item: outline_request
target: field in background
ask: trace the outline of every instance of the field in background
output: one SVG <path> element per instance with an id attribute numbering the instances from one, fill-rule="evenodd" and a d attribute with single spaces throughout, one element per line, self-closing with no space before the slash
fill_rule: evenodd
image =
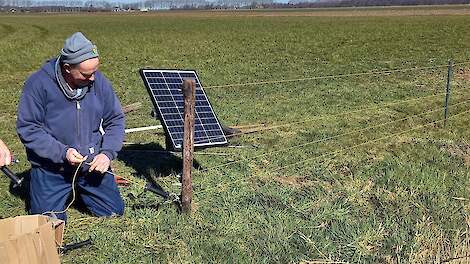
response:
<path id="1" fill-rule="evenodd" d="M 446 128 L 440 123 L 427 125 L 442 118 L 448 58 L 457 63 L 470 61 L 470 17 L 465 15 L 415 16 L 374 15 L 370 16 L 314 16 L 318 11 L 290 11 L 289 17 L 263 11 L 250 13 L 218 12 L 215 17 L 206 12 L 166 12 L 148 15 L 62 15 L 0 16 L 0 136 L 22 162 L 12 169 L 23 175 L 29 173 L 24 151 L 15 133 L 15 113 L 23 81 L 46 60 L 57 55 L 65 38 L 75 31 L 81 31 L 98 45 L 102 62 L 101 69 L 111 81 L 123 105 L 142 101 L 143 107 L 127 115 L 127 128 L 160 124 L 149 116 L 151 104 L 138 72 L 142 67 L 196 69 L 204 86 L 212 86 L 420 67 L 443 66 L 427 69 L 279 83 L 207 88 L 206 92 L 220 120 L 227 125 L 264 124 L 278 128 L 240 137 L 231 141 L 232 147 L 206 149 L 196 153 L 197 168 L 193 178 L 195 211 L 191 217 L 180 215 L 171 204 L 142 209 L 132 209 L 133 205 L 162 203 L 161 199 L 149 193 L 133 201 L 127 195 L 137 196 L 142 190 L 146 177 L 153 177 L 170 191 L 179 192 L 176 184 L 181 161 L 178 156 L 153 152 L 164 147 L 163 133 L 147 132 L 127 135 L 127 144 L 112 167 L 118 174 L 131 180 L 131 186 L 120 190 L 128 206 L 123 218 L 98 219 L 74 209 L 70 211 L 65 239 L 68 243 L 93 237 L 93 247 L 74 251 L 62 257 L 65 263 L 200 263 L 215 262 L 292 263 L 320 261 L 338 261 L 358 263 L 418 263 L 441 262 L 469 254 L 469 173 L 470 155 L 468 114 L 470 94 L 467 90 L 470 64 L 456 65 L 451 101 L 450 116 L 464 113 L 449 120 Z M 25 214 L 23 196 L 11 190 L 5 176 L 0 178 L 0 218 Z M 212 168 L 228 162 L 234 162 L 224 167 Z"/>

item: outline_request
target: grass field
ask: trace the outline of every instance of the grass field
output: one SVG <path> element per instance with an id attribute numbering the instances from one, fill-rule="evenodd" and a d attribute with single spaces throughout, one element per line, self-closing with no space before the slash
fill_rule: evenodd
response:
<path id="1" fill-rule="evenodd" d="M 146 177 L 153 177 L 168 190 L 179 193 L 177 175 L 181 165 L 180 156 L 151 152 L 165 147 L 162 132 L 145 132 L 127 135 L 125 147 L 113 167 L 118 174 L 131 180 L 131 186 L 120 190 L 128 206 L 123 218 L 100 219 L 71 208 L 65 239 L 68 243 L 93 237 L 93 246 L 73 251 L 63 257 L 63 263 L 186 263 L 432 263 L 468 261 L 470 238 L 469 168 L 470 156 L 468 108 L 470 64 L 455 65 L 449 119 L 446 128 L 441 122 L 431 123 L 442 119 L 448 59 L 458 63 L 470 61 L 470 18 L 467 7 L 435 16 L 434 9 L 426 8 L 417 15 L 394 15 L 386 12 L 373 15 L 310 15 L 319 11 L 308 10 L 272 13 L 194 12 L 168 12 L 144 15 L 36 15 L 0 16 L 0 135 L 22 162 L 11 169 L 24 176 L 29 168 L 23 148 L 15 132 L 16 108 L 24 80 L 46 60 L 57 55 L 65 38 L 75 31 L 82 31 L 99 46 L 102 62 L 101 69 L 112 82 L 123 105 L 141 101 L 144 106 L 126 116 L 127 128 L 160 124 L 149 116 L 151 104 L 138 72 L 142 67 L 196 69 L 219 119 L 228 125 L 265 124 L 276 128 L 231 139 L 231 147 L 210 148 L 197 152 L 195 160 L 200 167 L 194 171 L 194 213 L 190 216 L 181 215 L 172 204 L 163 204 L 157 208 L 132 209 L 133 205 L 162 203 L 161 199 L 148 193 L 135 200 L 128 198 L 129 193 L 136 196 L 142 191 Z M 0 218 L 25 214 L 24 197 L 10 190 L 8 180 L 0 177 Z M 421 67 L 443 66 L 434 68 L 288 82 L 218 87 L 214 86 Z"/>

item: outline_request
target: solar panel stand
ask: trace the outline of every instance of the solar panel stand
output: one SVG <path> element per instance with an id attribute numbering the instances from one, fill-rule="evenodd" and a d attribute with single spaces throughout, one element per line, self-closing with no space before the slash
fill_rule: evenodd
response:
<path id="1" fill-rule="evenodd" d="M 194 141 L 195 110 L 195 96 L 196 84 L 194 79 L 183 79 L 182 89 L 184 100 L 184 119 L 183 152 L 183 165 L 182 186 L 181 195 L 182 211 L 185 213 L 191 213 L 192 189 L 192 183 L 191 174 L 193 163 Z"/>
<path id="2" fill-rule="evenodd" d="M 165 147 L 166 151 L 176 151 L 173 146 L 173 144 L 169 135 L 167 134 L 169 133 L 165 133 Z"/>
<path id="3" fill-rule="evenodd" d="M 166 132 L 164 133 L 165 137 L 165 150 L 169 152 L 176 151 L 176 150 L 173 146 L 172 140 L 171 139 L 168 132 L 167 134 Z M 151 117 L 152 117 L 160 121 L 161 119 L 161 117 L 156 109 L 154 108 L 150 113 Z"/>

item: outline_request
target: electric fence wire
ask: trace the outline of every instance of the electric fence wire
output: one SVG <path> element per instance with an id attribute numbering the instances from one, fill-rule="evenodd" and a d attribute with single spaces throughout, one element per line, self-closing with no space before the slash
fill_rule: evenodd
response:
<path id="1" fill-rule="evenodd" d="M 435 69 L 448 67 L 448 65 L 437 65 L 435 66 L 416 67 L 408 68 L 399 68 L 386 70 L 374 71 L 362 72 L 345 74 L 341 74 L 320 76 L 316 76 L 300 78 L 266 81 L 260 81 L 244 83 L 230 84 L 217 85 L 207 86 L 204 87 L 205 89 L 218 88 L 241 87 L 246 86 L 255 86 L 260 85 L 282 83 L 293 82 L 308 81 L 312 80 L 329 79 L 349 77 L 354 77 L 368 75 L 372 75 L 385 74 L 399 72 L 413 71 L 420 70 Z M 452 66 L 465 65 L 470 64 L 470 61 L 464 61 L 466 62 L 453 63 Z"/>
<path id="2" fill-rule="evenodd" d="M 381 71 L 361 72 L 363 73 L 348 74 L 330 75 L 296 79 L 261 82 L 256 82 L 240 84 L 227 85 L 223 85 L 209 86 L 204 88 L 213 88 L 235 86 L 239 85 L 240 86 L 252 85 L 269 84 L 284 82 L 300 81 L 309 80 L 322 79 L 344 77 L 367 75 L 383 74 L 384 73 L 401 72 L 415 70 L 437 69 L 439 68 L 448 67 L 448 65 L 437 65 L 435 66 L 419 67 L 396 69 Z M 363 111 L 377 109 L 386 105 L 391 105 L 398 104 L 404 102 L 409 102 L 422 99 L 435 97 L 437 96 L 447 94 L 444 92 L 422 97 L 402 100 L 384 104 L 380 104 L 375 106 L 365 108 L 342 112 L 337 114 L 329 115 L 325 115 L 331 117 L 355 113 Z M 235 133 L 229 136 L 231 137 L 258 132 L 265 130 L 270 130 L 278 128 L 290 126 L 298 124 L 305 123 L 317 120 L 325 116 L 315 116 L 317 117 L 310 118 L 303 120 L 289 123 L 285 124 L 275 125 L 266 127 L 262 127 L 254 130 Z M 464 62 L 454 63 L 453 66 L 461 65 L 465 65 L 470 64 L 470 61 L 466 61 Z M 209 137 L 209 139 L 220 139 L 222 136 L 216 136 L 214 137 Z M 197 140 L 195 143 L 199 143 Z"/>
<path id="3" fill-rule="evenodd" d="M 356 109 L 333 114 L 322 115 L 316 116 L 299 121 L 269 126 L 261 127 L 258 129 L 246 131 L 239 132 L 231 134 L 229 137 L 233 137 L 252 133 L 256 133 L 264 131 L 269 130 L 301 124 L 316 121 L 325 118 L 337 117 L 338 116 L 353 114 L 369 110 L 379 110 L 383 111 L 383 108 L 386 107 L 398 104 L 405 103 L 422 100 L 439 96 L 447 94 L 444 92 L 432 95 L 414 98 L 395 101 L 390 102 L 381 104 L 377 104 L 371 107 Z M 210 139 L 219 139 L 221 136 L 215 136 L 213 137 L 207 137 Z M 454 94 L 462 94 L 462 92 L 454 92 Z"/>
<path id="4" fill-rule="evenodd" d="M 298 145 L 288 147 L 254 156 L 248 158 L 246 159 L 250 160 L 258 158 L 263 157 L 277 153 L 282 152 L 293 149 L 327 141 L 348 135 L 354 134 L 360 132 L 366 131 L 375 128 L 391 124 L 398 122 L 407 120 L 412 118 L 439 111 L 442 111 L 442 107 L 437 109 L 432 110 L 409 116 L 401 119 L 389 121 L 389 122 L 379 124 L 356 130 L 351 131 L 341 134 L 321 139 L 305 143 Z M 215 169 L 232 165 L 244 161 L 244 159 L 239 159 L 241 160 L 237 160 L 221 164 L 211 167 L 198 171 L 199 172 L 204 172 Z M 448 107 L 453 107 L 467 102 L 469 100 L 451 105 Z"/>
<path id="5" fill-rule="evenodd" d="M 338 150 L 336 151 L 330 152 L 294 163 L 284 166 L 276 168 L 273 170 L 268 171 L 265 173 L 272 173 L 297 165 L 302 164 L 306 164 L 311 161 L 320 159 L 328 156 L 340 154 L 340 153 L 363 146 L 369 144 L 374 143 L 385 139 L 389 139 L 401 135 L 439 123 L 444 121 L 447 119 L 441 119 L 436 121 L 435 121 L 422 125 L 416 126 L 410 129 L 404 130 L 397 133 L 393 133 L 373 140 L 368 141 Z M 193 193 L 196 195 L 210 191 L 218 189 L 222 189 L 232 184 L 253 178 L 258 175 L 255 174 L 248 177 L 242 178 L 236 180 L 223 183 L 211 188 L 204 189 L 200 191 Z M 468 110 L 452 115 L 448 119 L 456 117 L 470 112 L 470 110 Z"/>

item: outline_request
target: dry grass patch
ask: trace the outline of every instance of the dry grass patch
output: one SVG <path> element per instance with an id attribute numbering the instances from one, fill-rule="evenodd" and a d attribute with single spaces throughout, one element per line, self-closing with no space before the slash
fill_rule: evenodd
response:
<path id="1" fill-rule="evenodd" d="M 470 69 L 466 68 L 461 68 L 457 70 L 455 76 L 458 79 L 466 80 L 470 80 Z"/>
<path id="2" fill-rule="evenodd" d="M 441 145 L 441 150 L 443 150 L 447 152 L 452 156 L 460 158 L 464 159 L 463 160 L 465 165 L 468 166 L 470 165 L 470 144 L 469 144 L 465 142 L 464 143 L 446 144 Z"/>

